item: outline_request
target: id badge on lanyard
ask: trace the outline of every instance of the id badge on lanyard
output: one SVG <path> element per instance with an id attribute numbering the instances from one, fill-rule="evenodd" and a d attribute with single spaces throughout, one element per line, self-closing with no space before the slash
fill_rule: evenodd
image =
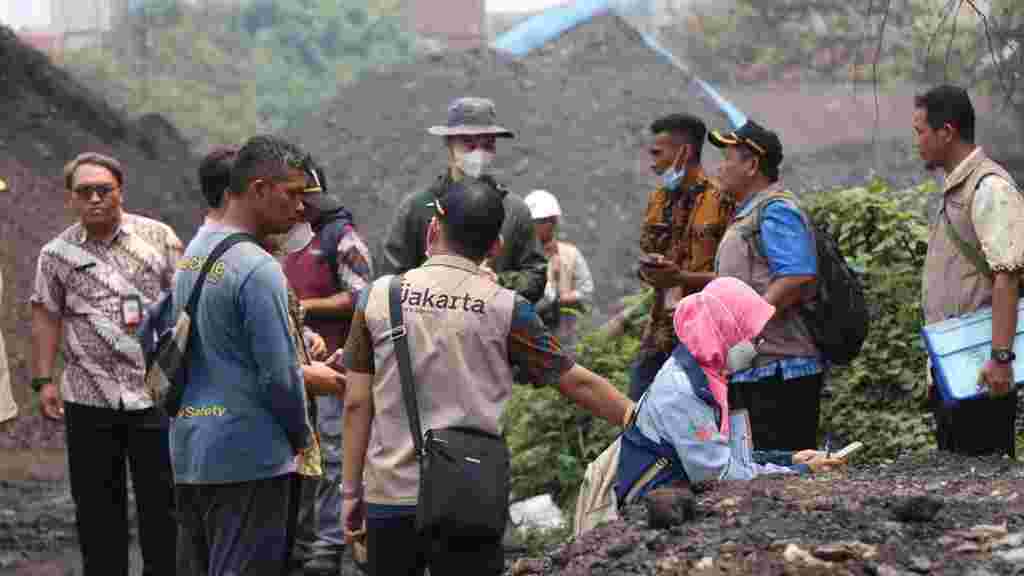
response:
<path id="1" fill-rule="evenodd" d="M 129 295 L 121 297 L 121 306 L 122 322 L 127 326 L 133 328 L 139 325 L 142 319 L 142 299 L 137 295 Z"/>

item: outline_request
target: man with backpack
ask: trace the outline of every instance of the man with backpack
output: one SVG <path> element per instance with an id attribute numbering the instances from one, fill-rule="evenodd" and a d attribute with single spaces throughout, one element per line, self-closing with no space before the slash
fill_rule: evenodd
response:
<path id="1" fill-rule="evenodd" d="M 347 337 L 357 294 L 372 281 L 372 265 L 369 250 L 355 229 L 351 213 L 328 191 L 323 169 L 313 165 L 309 171 L 312 186 L 304 199 L 304 221 L 296 225 L 284 240 L 284 273 L 300 301 L 306 325 L 325 339 L 328 353 L 333 353 L 343 346 Z M 295 560 L 303 563 L 305 574 L 335 574 L 339 571 L 344 544 L 340 523 L 341 503 L 340 495 L 342 438 L 341 433 L 342 398 L 334 395 L 316 396 L 318 428 L 324 463 L 323 478 L 312 478 L 303 491 Z"/>
<path id="2" fill-rule="evenodd" d="M 783 157 L 782 145 L 776 133 L 750 121 L 728 135 L 713 131 L 708 136 L 712 144 L 726 151 L 719 175 L 722 192 L 734 196 L 737 204 L 736 213 L 717 251 L 715 266 L 717 276 L 732 276 L 745 281 L 777 309 L 757 340 L 742 345 L 757 350 L 752 368 L 731 375 L 729 394 L 734 406 L 748 408 L 755 450 L 797 450 L 816 447 L 820 404 L 825 364 L 813 333 L 801 313 L 801 305 L 814 299 L 818 265 L 815 233 L 812 223 L 791 194 L 783 190 L 779 181 L 779 170 Z"/>
<path id="3" fill-rule="evenodd" d="M 929 395 L 937 426 L 938 449 L 973 455 L 1004 453 L 1014 457 L 1017 401 L 1012 364 L 1015 358 L 1013 350 L 1018 314 L 1020 272 L 1024 265 L 1024 249 L 1020 240 L 1024 231 L 1024 197 L 1008 172 L 993 161 L 974 142 L 975 113 L 967 92 L 961 88 L 947 85 L 935 88 L 916 98 L 913 123 L 918 151 L 929 169 L 943 168 L 946 176 L 939 210 L 931 223 L 927 255 L 923 275 L 923 299 L 925 322 L 929 324 L 992 307 L 992 351 L 979 376 L 979 382 L 989 390 L 989 396 L 961 401 L 954 406 L 944 406 L 933 383 Z"/>
<path id="4" fill-rule="evenodd" d="M 289 523 L 295 471 L 312 442 L 305 387 L 296 335 L 298 327 L 290 320 L 287 283 L 280 265 L 264 248 L 269 236 L 286 233 L 302 216 L 309 157 L 293 145 L 274 137 L 258 136 L 249 140 L 239 151 L 233 164 L 225 214 L 216 226 L 205 226 L 190 243 L 174 277 L 174 306 L 176 313 L 189 306 L 193 329 L 185 359 L 186 381 L 179 409 L 171 427 L 171 455 L 180 528 L 178 561 L 184 573 L 282 574 L 290 547 Z M 201 291 L 194 304 L 190 300 L 196 289 Z"/>

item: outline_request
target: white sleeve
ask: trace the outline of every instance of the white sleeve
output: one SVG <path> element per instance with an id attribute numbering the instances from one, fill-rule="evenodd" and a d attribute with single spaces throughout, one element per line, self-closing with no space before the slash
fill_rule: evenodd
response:
<path id="1" fill-rule="evenodd" d="M 1024 199 L 1013 183 L 997 175 L 990 175 L 983 178 L 974 196 L 972 207 L 972 219 L 975 231 L 981 244 L 981 249 L 991 269 L 995 272 L 1018 272 L 1024 269 Z"/>

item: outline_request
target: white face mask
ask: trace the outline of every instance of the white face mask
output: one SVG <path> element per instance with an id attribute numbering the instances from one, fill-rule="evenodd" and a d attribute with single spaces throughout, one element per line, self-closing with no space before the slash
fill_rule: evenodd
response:
<path id="1" fill-rule="evenodd" d="M 734 374 L 745 371 L 753 366 L 754 360 L 758 354 L 757 349 L 753 342 L 749 340 L 745 340 L 728 349 L 727 358 L 727 367 L 730 374 Z"/>
<path id="2" fill-rule="evenodd" d="M 314 233 L 310 223 L 306 222 L 297 222 L 289 231 L 286 235 L 282 243 L 281 248 L 284 254 L 292 254 L 300 251 L 306 247 L 314 239 Z"/>
<path id="3" fill-rule="evenodd" d="M 468 153 L 463 153 L 457 158 L 456 162 L 458 167 L 463 173 L 472 178 L 477 178 L 487 173 L 494 158 L 494 154 L 485 150 L 477 149 Z"/>

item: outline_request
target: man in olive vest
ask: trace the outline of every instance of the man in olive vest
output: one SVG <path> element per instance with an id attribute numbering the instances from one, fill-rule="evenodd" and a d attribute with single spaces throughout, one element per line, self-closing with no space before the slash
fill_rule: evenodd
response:
<path id="1" fill-rule="evenodd" d="M 492 165 L 498 150 L 497 140 L 515 138 L 512 131 L 498 124 L 494 103 L 487 98 L 462 97 L 454 100 L 449 107 L 447 124 L 430 127 L 429 134 L 442 137 L 447 151 L 448 165 L 429 188 L 408 194 L 402 201 L 388 230 L 380 265 L 384 274 L 404 273 L 423 264 L 428 258 L 426 251 L 426 235 L 433 213 L 427 205 L 446 189 L 447 185 L 467 177 L 482 180 L 495 187 L 504 188 L 492 175 Z M 502 230 L 502 250 L 485 261 L 481 269 L 503 286 L 515 291 L 535 304 L 543 295 L 546 281 L 546 260 L 535 236 L 529 211 L 522 198 L 515 194 L 505 194 L 503 204 L 506 216 Z"/>
<path id="2" fill-rule="evenodd" d="M 937 426 L 938 449 L 973 455 L 996 453 L 1015 454 L 1014 427 L 1017 405 L 1012 366 L 1014 358 L 1012 348 L 1017 325 L 1020 271 L 1024 266 L 1024 197 L 1006 170 L 991 160 L 974 142 L 975 113 L 966 90 L 944 84 L 916 97 L 913 124 L 918 152 L 929 169 L 941 168 L 946 175 L 940 207 L 931 223 L 928 249 L 923 276 L 923 297 L 925 322 L 929 324 L 991 306 L 993 312 L 992 335 L 992 353 L 981 372 L 978 380 L 990 390 L 987 397 L 959 402 L 955 407 L 943 406 L 933 383 L 930 390 L 930 399 Z"/>

